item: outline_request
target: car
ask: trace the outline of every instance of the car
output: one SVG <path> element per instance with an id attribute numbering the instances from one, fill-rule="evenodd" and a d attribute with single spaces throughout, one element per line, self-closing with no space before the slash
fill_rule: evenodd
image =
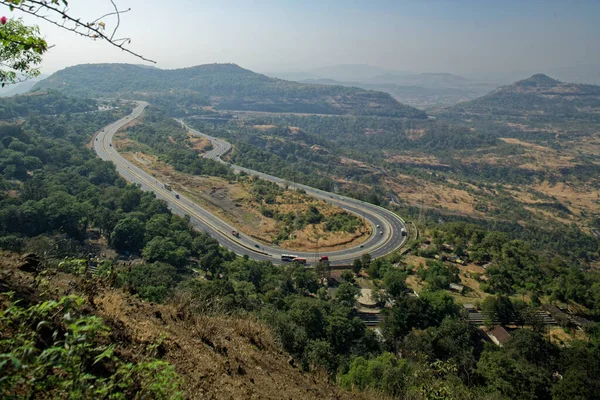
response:
<path id="1" fill-rule="evenodd" d="M 380 231 L 380 235 L 383 235 L 383 231 Z"/>
<path id="2" fill-rule="evenodd" d="M 180 195 L 179 194 L 175 194 L 175 198 L 180 199 Z"/>
<path id="3" fill-rule="evenodd" d="M 364 248 L 364 245 L 362 244 L 361 243 L 360 248 Z"/>
<path id="4" fill-rule="evenodd" d="M 379 224 L 375 227 L 380 228 L 380 225 Z"/>
<path id="5" fill-rule="evenodd" d="M 260 246 L 257 244 L 254 245 L 254 246 L 259 249 L 260 249 Z"/>
<path id="6" fill-rule="evenodd" d="M 331 196 L 329 197 L 333 199 L 334 197 L 335 196 Z"/>

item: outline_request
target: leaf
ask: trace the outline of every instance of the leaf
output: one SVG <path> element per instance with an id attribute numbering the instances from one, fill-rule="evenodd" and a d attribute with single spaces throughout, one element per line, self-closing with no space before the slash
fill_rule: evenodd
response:
<path id="1" fill-rule="evenodd" d="M 15 369 L 20 369 L 22 365 L 21 361 L 16 357 L 11 355 L 10 358 L 13 365 Z"/>

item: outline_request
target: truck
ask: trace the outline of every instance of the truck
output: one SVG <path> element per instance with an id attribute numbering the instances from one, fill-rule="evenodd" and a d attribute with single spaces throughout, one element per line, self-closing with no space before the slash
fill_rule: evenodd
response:
<path id="1" fill-rule="evenodd" d="M 164 189 L 171 191 L 172 189 L 170 185 L 166 183 L 164 183 Z"/>
<path id="2" fill-rule="evenodd" d="M 306 265 L 307 261 L 306 258 L 297 257 L 292 260 L 292 261 L 300 264 Z"/>
<path id="3" fill-rule="evenodd" d="M 234 230 L 231 233 L 233 236 L 239 238 L 240 236 L 239 232 Z"/>

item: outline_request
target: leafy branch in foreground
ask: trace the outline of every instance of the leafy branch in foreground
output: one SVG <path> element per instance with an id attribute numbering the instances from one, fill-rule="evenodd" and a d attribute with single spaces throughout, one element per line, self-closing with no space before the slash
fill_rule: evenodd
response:
<path id="1" fill-rule="evenodd" d="M 43 393 L 50 398 L 142 398 L 173 399 L 182 398 L 179 391 L 180 379 L 170 364 L 156 359 L 145 359 L 137 364 L 121 360 L 115 353 L 114 345 L 106 345 L 110 331 L 100 318 L 83 314 L 84 299 L 74 296 L 66 296 L 57 301 L 50 300 L 25 308 L 8 293 L 0 296 L 1 300 L 8 300 L 8 305 L 0 314 L 0 398 L 28 398 L 26 394 Z"/>
<path id="2" fill-rule="evenodd" d="M 99 39 L 105 41 L 118 48 L 146 61 L 155 62 L 140 55 L 124 46 L 131 43 L 131 38 L 119 38 L 117 35 L 120 25 L 121 19 L 121 15 L 131 10 L 130 8 L 121 11 L 113 0 L 109 0 L 111 5 L 111 11 L 86 22 L 84 18 L 80 16 L 74 16 L 70 13 L 67 0 L 1 0 L 0 4 L 5 5 L 12 10 L 17 10 L 44 20 L 58 27 L 74 33 L 78 35 L 92 39 Z M 107 25 L 103 20 L 109 17 L 116 17 L 116 22 L 112 30 L 107 30 Z"/>
<path id="3" fill-rule="evenodd" d="M 111 10 L 98 17 L 86 18 L 79 16 L 72 15 L 66 0 L 0 0 L 0 5 L 4 5 L 12 11 L 17 11 L 33 16 L 74 34 L 94 40 L 102 40 L 128 53 L 145 61 L 156 63 L 126 47 L 131 43 L 131 38 L 127 37 L 121 38 L 117 36 L 121 23 L 121 15 L 131 10 L 130 8 L 121 10 L 113 0 L 109 0 Z M 38 27 L 25 25 L 20 19 L 7 19 L 4 15 L 0 20 L 0 79 L 0 83 L 4 86 L 8 83 L 16 83 L 39 75 L 39 70 L 34 67 L 41 63 L 41 56 L 50 48 L 45 40 L 40 37 Z M 106 20 L 111 18 L 116 21 L 112 25 L 112 30 L 108 28 Z"/>
<path id="4" fill-rule="evenodd" d="M 40 34 L 38 27 L 25 25 L 20 19 L 15 19 L 7 20 L 2 16 L 0 28 L 0 82 L 3 87 L 8 83 L 15 83 L 38 76 L 40 72 L 37 66 L 42 62 L 42 55 L 47 51 L 48 47 L 46 41 L 39 36 Z"/>

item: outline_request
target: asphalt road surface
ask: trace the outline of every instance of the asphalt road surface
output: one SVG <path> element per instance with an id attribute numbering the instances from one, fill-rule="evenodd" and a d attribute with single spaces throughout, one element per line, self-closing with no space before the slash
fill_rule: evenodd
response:
<path id="1" fill-rule="evenodd" d="M 129 181 L 140 185 L 143 190 L 153 191 L 158 198 L 165 200 L 172 211 L 181 216 L 188 215 L 193 226 L 202 231 L 206 231 L 222 245 L 240 255 L 246 255 L 255 260 L 267 260 L 280 264 L 282 254 L 291 254 L 308 259 L 308 264 L 318 261 L 316 251 L 290 251 L 253 239 L 242 234 L 239 238 L 232 236 L 231 231 L 238 230 L 181 194 L 178 199 L 175 192 L 165 188 L 164 183 L 134 165 L 122 157 L 112 146 L 113 136 L 122 126 L 139 116 L 147 105 L 147 102 L 137 102 L 137 106 L 130 115 L 103 128 L 96 136 L 94 142 L 94 149 L 100 158 L 114 163 L 119 174 Z M 405 223 L 400 217 L 388 210 L 371 204 L 295 183 L 294 187 L 303 189 L 311 196 L 334 204 L 366 220 L 372 227 L 373 233 L 362 245 L 342 250 L 319 252 L 318 256 L 327 255 L 332 265 L 343 265 L 350 264 L 364 253 L 370 253 L 373 258 L 384 256 L 401 247 L 408 237 L 401 235 L 402 230 L 407 230 Z M 206 135 L 190 128 L 192 134 L 209 138 L 214 148 L 203 156 L 229 165 L 219 157 L 231 150 L 231 145 L 226 141 Z M 244 172 L 283 185 L 292 183 L 283 179 L 256 171 L 234 165 L 229 166 L 237 173 Z"/>

